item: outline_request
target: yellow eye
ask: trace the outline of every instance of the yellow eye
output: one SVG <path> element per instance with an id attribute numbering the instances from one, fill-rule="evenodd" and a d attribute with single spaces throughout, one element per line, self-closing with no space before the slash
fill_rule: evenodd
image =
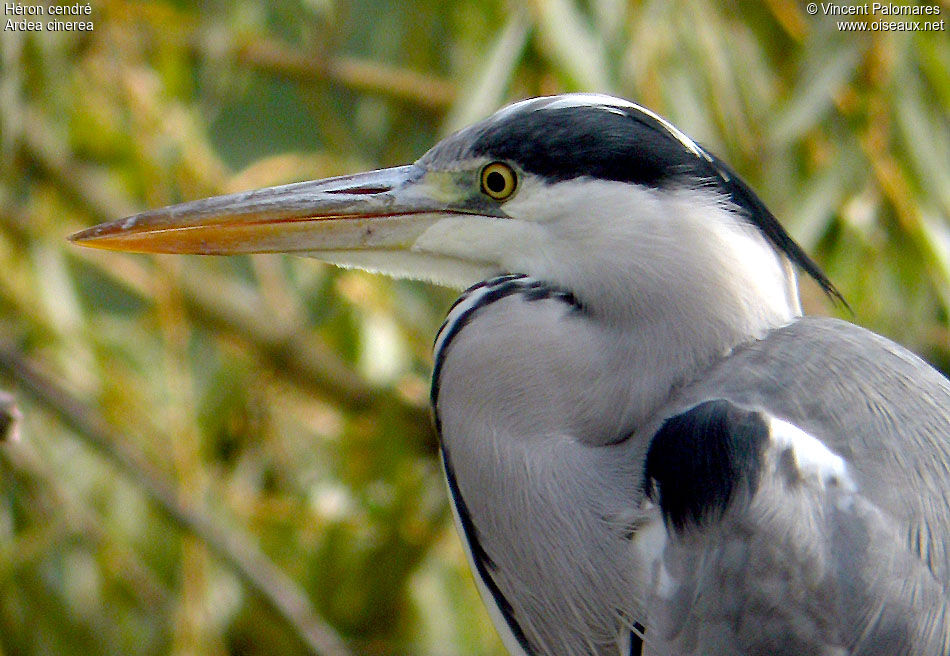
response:
<path id="1" fill-rule="evenodd" d="M 515 171 L 507 164 L 500 162 L 494 162 L 485 166 L 481 172 L 481 191 L 496 200 L 504 200 L 508 198 L 515 192 L 517 185 L 517 177 Z"/>

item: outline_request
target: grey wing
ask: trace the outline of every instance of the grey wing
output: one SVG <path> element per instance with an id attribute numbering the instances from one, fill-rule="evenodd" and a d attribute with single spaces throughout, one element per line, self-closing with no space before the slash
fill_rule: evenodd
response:
<path id="1" fill-rule="evenodd" d="M 723 398 L 737 405 L 760 410 L 792 424 L 813 436 L 846 462 L 863 496 L 891 518 L 910 549 L 918 553 L 945 588 L 950 591 L 950 381 L 915 355 L 883 337 L 841 320 L 806 317 L 738 350 L 704 375 L 702 381 L 684 390 L 661 417 L 668 417 L 708 399 Z"/>
<path id="2" fill-rule="evenodd" d="M 665 421 L 651 441 L 644 472 L 647 497 L 659 508 L 666 534 L 656 547 L 650 568 L 651 596 L 644 654 L 834 654 L 863 656 L 946 654 L 950 649 L 947 597 L 944 588 L 917 553 L 908 547 L 896 522 L 862 494 L 846 462 L 813 436 L 778 418 L 719 399 L 704 402 Z"/>
<path id="3" fill-rule="evenodd" d="M 763 418 L 771 437 L 775 425 L 814 448 L 802 452 L 827 463 L 839 462 L 848 475 L 832 486 L 824 475 L 804 476 L 772 438 L 762 456 L 772 464 L 759 470 L 758 479 L 744 478 L 732 488 L 720 486 L 707 476 L 701 479 L 708 488 L 694 489 L 679 500 L 684 510 L 667 517 L 666 550 L 680 554 L 668 566 L 680 569 L 680 595 L 663 622 L 668 635 L 680 621 L 678 639 L 686 639 L 702 605 L 680 605 L 686 599 L 738 604 L 756 624 L 755 636 L 807 634 L 828 641 L 822 645 L 852 645 L 851 650 L 836 653 L 948 653 L 947 601 L 950 575 L 950 385 L 942 375 L 905 349 L 864 329 L 837 320 L 805 318 L 735 351 L 691 385 L 682 389 L 653 425 L 644 428 L 646 442 L 659 437 L 668 417 L 690 417 L 690 412 L 713 399 Z M 724 497 L 744 499 L 715 521 L 708 522 L 707 503 Z M 787 603 L 791 598 L 812 604 L 789 617 L 761 612 Z M 647 646 L 660 637 L 659 614 L 650 611 Z M 723 581 L 702 576 L 725 576 L 734 569 L 736 583 L 748 582 L 752 589 L 728 588 Z M 738 615 L 727 623 L 720 617 L 717 635 L 736 637 Z M 694 421 L 691 443 L 696 443 L 710 426 Z M 690 448 L 679 453 L 680 462 L 690 463 L 701 457 Z M 800 649 L 769 645 L 770 653 L 800 653 Z M 720 653 L 757 653 L 755 649 L 729 652 L 727 639 Z M 695 516 L 689 496 L 702 501 Z M 685 532 L 669 519 L 678 515 Z M 815 634 L 813 622 L 828 624 Z M 770 603 L 756 594 L 773 594 Z M 681 578 L 692 566 L 693 578 Z M 799 488 L 790 482 L 799 476 Z M 673 472 L 678 481 L 686 474 Z"/>

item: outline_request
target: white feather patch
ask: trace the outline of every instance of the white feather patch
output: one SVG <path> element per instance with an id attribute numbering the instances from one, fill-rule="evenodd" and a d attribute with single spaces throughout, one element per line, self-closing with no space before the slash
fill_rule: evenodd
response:
<path id="1" fill-rule="evenodd" d="M 791 449 L 799 472 L 803 478 L 815 480 L 824 485 L 836 485 L 853 492 L 858 488 L 850 476 L 845 460 L 829 449 L 818 439 L 790 423 L 770 416 L 770 440 L 780 450 Z"/>

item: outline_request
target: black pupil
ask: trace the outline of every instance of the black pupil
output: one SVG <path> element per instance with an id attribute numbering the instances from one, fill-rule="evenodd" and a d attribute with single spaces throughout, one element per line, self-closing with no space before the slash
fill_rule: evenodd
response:
<path id="1" fill-rule="evenodd" d="M 502 193 L 506 188 L 506 180 L 504 175 L 496 171 L 491 171 L 486 177 L 485 183 L 487 188 L 494 193 Z"/>

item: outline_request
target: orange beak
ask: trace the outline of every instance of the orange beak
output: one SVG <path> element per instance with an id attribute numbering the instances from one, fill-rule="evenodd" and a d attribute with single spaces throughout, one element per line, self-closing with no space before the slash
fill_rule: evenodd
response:
<path id="1" fill-rule="evenodd" d="M 399 167 L 220 196 L 166 207 L 88 228 L 69 237 L 82 246 L 112 250 L 155 253 L 220 254 L 287 252 L 301 253 L 370 250 L 398 250 L 410 248 L 416 237 L 439 218 L 456 213 L 424 192 L 415 182 L 423 176 L 423 170 L 415 165 Z"/>

